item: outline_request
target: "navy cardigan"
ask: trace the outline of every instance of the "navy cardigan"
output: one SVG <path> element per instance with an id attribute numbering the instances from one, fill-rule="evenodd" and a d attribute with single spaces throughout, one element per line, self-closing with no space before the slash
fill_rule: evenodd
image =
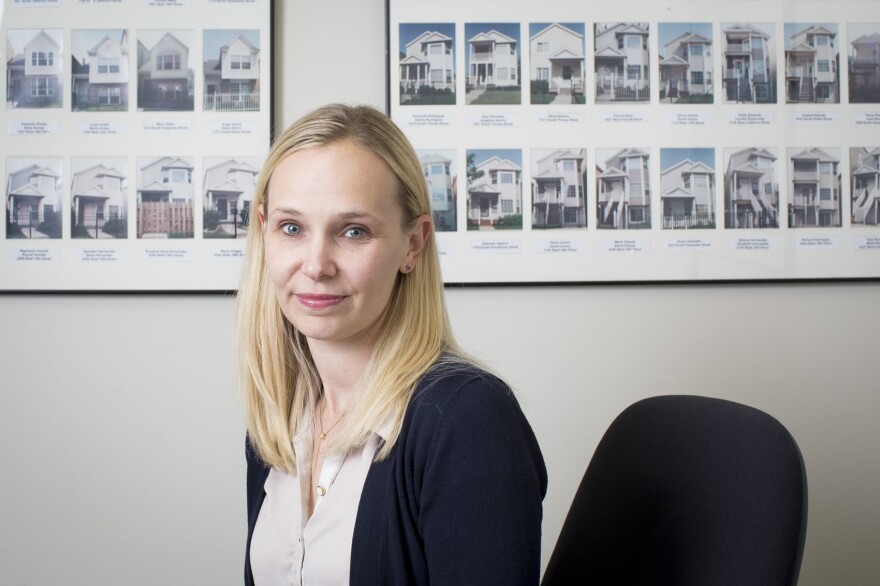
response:
<path id="1" fill-rule="evenodd" d="M 546 468 L 536 439 L 511 390 L 500 380 L 474 367 L 442 367 L 428 374 L 417 388 L 406 413 L 399 438 L 387 459 L 372 464 L 364 485 L 355 522 L 350 564 L 350 585 L 410 586 L 427 585 L 535 585 L 539 583 L 542 504 L 547 484 Z M 263 487 L 270 470 L 247 445 L 247 475 L 248 533 L 245 561 L 245 585 L 253 585 L 249 556 L 251 536 L 265 495 Z"/>

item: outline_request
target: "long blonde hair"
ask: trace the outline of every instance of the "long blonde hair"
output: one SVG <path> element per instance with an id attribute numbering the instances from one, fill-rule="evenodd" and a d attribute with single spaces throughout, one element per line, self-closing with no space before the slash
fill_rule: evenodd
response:
<path id="1" fill-rule="evenodd" d="M 317 109 L 294 122 L 274 143 L 257 181 L 249 227 L 242 281 L 237 297 L 238 352 L 247 428 L 251 443 L 266 464 L 292 473 L 296 470 L 293 438 L 322 393 L 322 385 L 304 337 L 283 315 L 266 270 L 264 245 L 257 210 L 266 210 L 269 180 L 280 162 L 295 151 L 348 140 L 383 159 L 399 183 L 398 198 L 406 226 L 412 226 L 419 216 L 431 213 L 426 183 L 420 163 L 408 139 L 387 116 L 372 107 L 332 104 Z M 380 460 L 388 455 L 398 436 L 407 406 L 417 383 L 438 359 L 461 356 L 449 327 L 434 233 L 431 229 L 419 261 L 409 274 L 398 274 L 375 348 L 361 379 L 362 389 L 350 410 L 350 414 L 330 448 L 341 451 L 362 443 L 371 432 L 390 420 L 391 432 L 376 457 Z"/>

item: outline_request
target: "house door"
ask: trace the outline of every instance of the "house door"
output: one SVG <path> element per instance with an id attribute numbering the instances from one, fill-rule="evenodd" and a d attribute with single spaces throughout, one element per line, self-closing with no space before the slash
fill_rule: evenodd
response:
<path id="1" fill-rule="evenodd" d="M 489 207 L 490 209 L 489 203 L 487 198 L 481 198 L 480 203 L 480 218 L 489 218 Z"/>
<path id="2" fill-rule="evenodd" d="M 572 74 L 572 69 L 571 65 L 563 65 L 563 80 L 571 80 Z"/>
<path id="3" fill-rule="evenodd" d="M 741 79 L 744 77 L 743 73 L 744 69 L 743 60 L 736 60 L 733 62 L 734 76 L 737 79 Z"/>
<path id="4" fill-rule="evenodd" d="M 221 219 L 226 219 L 228 211 L 227 208 L 227 200 L 223 199 L 218 199 L 216 203 L 218 213 Z"/>

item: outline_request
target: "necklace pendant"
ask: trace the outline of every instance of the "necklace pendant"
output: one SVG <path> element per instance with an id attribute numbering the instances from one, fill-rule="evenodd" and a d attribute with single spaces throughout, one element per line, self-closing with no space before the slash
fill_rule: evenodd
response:
<path id="1" fill-rule="evenodd" d="M 319 439 L 322 441 L 326 439 L 327 435 L 326 433 L 320 433 L 319 435 Z"/>

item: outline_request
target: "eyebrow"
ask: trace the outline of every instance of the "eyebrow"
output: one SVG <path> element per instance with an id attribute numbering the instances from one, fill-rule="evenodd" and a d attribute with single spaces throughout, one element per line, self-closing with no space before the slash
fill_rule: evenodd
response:
<path id="1" fill-rule="evenodd" d="M 353 211 L 345 212 L 335 215 L 335 218 L 345 221 L 368 220 L 384 223 L 381 218 L 368 212 L 355 210 Z M 301 216 L 302 214 L 297 209 L 288 207 L 280 207 L 270 211 L 269 215 L 280 214 L 294 216 Z"/>

